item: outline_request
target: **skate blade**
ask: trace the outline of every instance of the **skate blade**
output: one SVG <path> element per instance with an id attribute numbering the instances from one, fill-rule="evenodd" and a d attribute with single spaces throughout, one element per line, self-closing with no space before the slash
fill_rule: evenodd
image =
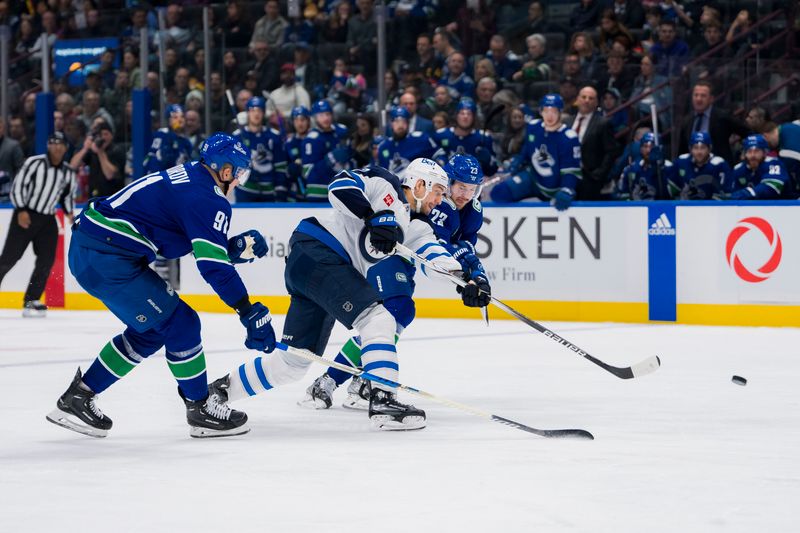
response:
<path id="1" fill-rule="evenodd" d="M 99 429 L 88 425 L 73 415 L 64 412 L 57 408 L 46 416 L 47 420 L 54 424 L 81 434 L 97 438 L 103 438 L 107 436 L 108 430 Z"/>
<path id="2" fill-rule="evenodd" d="M 32 310 L 24 309 L 21 315 L 25 318 L 45 318 L 46 316 L 46 311 L 42 311 Z"/>
<path id="3" fill-rule="evenodd" d="M 369 402 L 360 397 L 349 397 L 342 403 L 342 407 L 352 410 L 361 411 L 368 411 L 369 407 Z"/>
<path id="4" fill-rule="evenodd" d="M 301 407 L 306 409 L 317 410 L 323 410 L 331 408 L 322 400 L 309 397 L 311 396 L 306 396 L 304 399 L 297 402 L 297 405 Z"/>
<path id="5" fill-rule="evenodd" d="M 190 436 L 194 438 L 212 438 L 234 436 L 248 433 L 251 429 L 246 425 L 226 430 L 218 430 L 192 426 L 190 429 Z"/>
<path id="6" fill-rule="evenodd" d="M 405 431 L 422 429 L 426 427 L 426 421 L 425 417 L 417 416 L 405 416 L 402 422 L 396 420 L 392 417 L 388 415 L 373 415 L 370 420 L 374 428 L 383 431 Z"/>

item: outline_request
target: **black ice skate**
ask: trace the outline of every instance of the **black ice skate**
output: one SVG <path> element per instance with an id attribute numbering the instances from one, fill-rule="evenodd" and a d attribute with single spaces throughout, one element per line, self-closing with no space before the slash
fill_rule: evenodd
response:
<path id="1" fill-rule="evenodd" d="M 72 382 L 67 390 L 57 401 L 57 408 L 46 416 L 47 420 L 55 424 L 79 433 L 94 437 L 105 437 L 112 426 L 112 421 L 109 417 L 105 416 L 95 403 L 95 393 L 82 386 L 81 372 L 79 367 Z"/>
<path id="2" fill-rule="evenodd" d="M 347 390 L 348 396 L 342 404 L 342 406 L 349 409 L 367 411 L 369 408 L 371 389 L 370 381 L 360 377 L 354 376 L 350 383 Z"/>
<path id="3" fill-rule="evenodd" d="M 191 426 L 190 437 L 203 438 L 231 436 L 245 434 L 251 430 L 246 426 L 247 416 L 244 412 L 231 409 L 219 394 L 211 394 L 204 400 L 194 401 L 186 399 L 179 387 L 179 394 L 186 404 L 187 412 L 187 422 Z"/>
<path id="4" fill-rule="evenodd" d="M 209 396 L 217 394 L 223 403 L 227 403 L 229 398 L 228 394 L 228 390 L 230 386 L 230 374 L 226 374 L 225 376 L 216 380 L 210 384 L 208 388 Z"/>
<path id="5" fill-rule="evenodd" d="M 24 305 L 23 310 L 22 316 L 26 318 L 42 318 L 46 317 L 47 307 L 45 304 L 38 300 L 32 300 L 30 301 L 26 301 Z"/>
<path id="6" fill-rule="evenodd" d="M 412 430 L 425 428 L 426 419 L 425 412 L 410 405 L 399 402 L 394 393 L 377 388 L 373 388 L 371 393 L 369 407 L 369 417 L 374 427 L 383 430 Z"/>
<path id="7" fill-rule="evenodd" d="M 300 406 L 313 409 L 329 409 L 332 404 L 332 396 L 338 384 L 326 373 L 317 378 L 307 390 L 304 399 L 298 402 Z"/>

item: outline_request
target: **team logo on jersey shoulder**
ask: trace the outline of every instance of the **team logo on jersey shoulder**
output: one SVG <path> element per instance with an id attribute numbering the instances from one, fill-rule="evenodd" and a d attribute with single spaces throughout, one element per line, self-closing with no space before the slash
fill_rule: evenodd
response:
<path id="1" fill-rule="evenodd" d="M 147 321 L 147 317 L 145 315 L 141 314 L 136 317 L 136 319 L 141 323 L 143 323 Z"/>
<path id="2" fill-rule="evenodd" d="M 396 275 L 396 279 L 398 282 L 405 283 L 408 281 L 406 274 L 401 272 L 397 272 Z"/>
<path id="3" fill-rule="evenodd" d="M 226 196 L 221 190 L 218 186 L 215 185 L 214 188 L 214 192 L 220 196 L 224 198 L 226 198 Z"/>
<path id="4" fill-rule="evenodd" d="M 391 194 L 387 194 L 384 198 L 383 196 L 383 201 L 387 206 L 391 206 L 393 204 L 394 200 L 394 199 Z"/>
<path id="5" fill-rule="evenodd" d="M 482 205 L 479 199 L 478 198 L 474 198 L 473 201 L 473 209 L 474 207 L 475 211 L 480 212 L 482 211 Z"/>

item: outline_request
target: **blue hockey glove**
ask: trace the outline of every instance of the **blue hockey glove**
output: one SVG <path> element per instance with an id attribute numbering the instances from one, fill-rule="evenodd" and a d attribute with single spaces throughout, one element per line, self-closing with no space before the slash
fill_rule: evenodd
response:
<path id="1" fill-rule="evenodd" d="M 452 256 L 461 264 L 464 271 L 471 275 L 479 273 L 483 273 L 483 268 L 481 263 L 475 252 L 475 250 L 471 243 L 467 241 L 457 241 L 450 246 Z"/>
<path id="2" fill-rule="evenodd" d="M 229 258 L 233 264 L 237 264 L 253 262 L 256 257 L 260 258 L 265 256 L 268 251 L 268 246 L 264 237 L 257 230 L 250 230 L 233 237 L 228 240 L 228 254 Z"/>
<path id="3" fill-rule="evenodd" d="M 402 234 L 401 228 L 398 226 L 394 212 L 390 210 L 382 210 L 364 218 L 364 222 L 369 234 L 370 243 L 374 249 L 385 254 L 391 253 L 394 249 L 395 245 L 401 240 Z"/>
<path id="4" fill-rule="evenodd" d="M 734 192 L 730 194 L 730 200 L 750 200 L 755 198 L 755 194 L 751 187 L 746 187 L 748 188 L 741 189 Z"/>
<path id="5" fill-rule="evenodd" d="M 240 320 L 247 330 L 247 337 L 245 341 L 245 345 L 248 349 L 252 349 L 269 353 L 274 350 L 276 343 L 275 333 L 271 323 L 271 316 L 267 307 L 257 301 L 245 312 L 240 315 Z"/>
<path id="6" fill-rule="evenodd" d="M 649 157 L 650 162 L 655 165 L 664 162 L 664 156 L 663 151 L 661 146 L 657 145 L 653 145 L 650 152 Z"/>
<path id="7" fill-rule="evenodd" d="M 555 195 L 552 201 L 552 203 L 558 211 L 563 211 L 567 210 L 570 206 L 574 195 L 571 190 L 565 188 L 561 188 Z"/>
<path id="8" fill-rule="evenodd" d="M 464 305 L 468 307 L 485 307 L 491 302 L 491 288 L 487 278 L 482 275 L 477 275 L 464 287 L 457 286 L 457 290 L 461 295 Z"/>

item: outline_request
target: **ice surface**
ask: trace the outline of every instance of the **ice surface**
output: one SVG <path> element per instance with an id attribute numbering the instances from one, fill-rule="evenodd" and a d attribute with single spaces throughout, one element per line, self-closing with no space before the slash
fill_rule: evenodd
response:
<path id="1" fill-rule="evenodd" d="M 120 327 L 111 314 L 100 312 L 51 312 L 46 320 L 21 319 L 16 311 L 0 311 L 0 383 L 3 429 L 0 438 L 0 531 L 272 531 L 355 532 L 434 531 L 551 532 L 799 531 L 795 505 L 800 501 L 800 396 L 797 385 L 800 362 L 800 330 L 788 329 L 602 324 L 548 323 L 552 330 L 613 365 L 626 365 L 658 353 L 663 367 L 654 374 L 630 381 L 619 380 L 517 321 L 493 321 L 488 329 L 477 320 L 417 320 L 407 331 L 400 346 L 401 382 L 540 428 L 577 427 L 593 431 L 596 441 L 547 440 L 419 399 L 412 400 L 428 412 L 428 428 L 407 434 L 371 431 L 366 415 L 337 408 L 318 413 L 294 405 L 323 367 L 315 364 L 304 381 L 234 404 L 249 413 L 251 432 L 241 438 L 190 440 L 183 407 L 162 354 L 153 357 L 100 397 L 99 405 L 115 422 L 107 439 L 93 439 L 70 432 L 44 421 L 80 363 L 84 368 L 98 350 Z M 210 378 L 216 378 L 257 354 L 242 349 L 243 330 L 233 315 L 202 315 Z M 336 329 L 329 349 L 337 348 L 347 332 Z M 730 383 L 733 373 L 749 379 L 746 388 Z"/>

